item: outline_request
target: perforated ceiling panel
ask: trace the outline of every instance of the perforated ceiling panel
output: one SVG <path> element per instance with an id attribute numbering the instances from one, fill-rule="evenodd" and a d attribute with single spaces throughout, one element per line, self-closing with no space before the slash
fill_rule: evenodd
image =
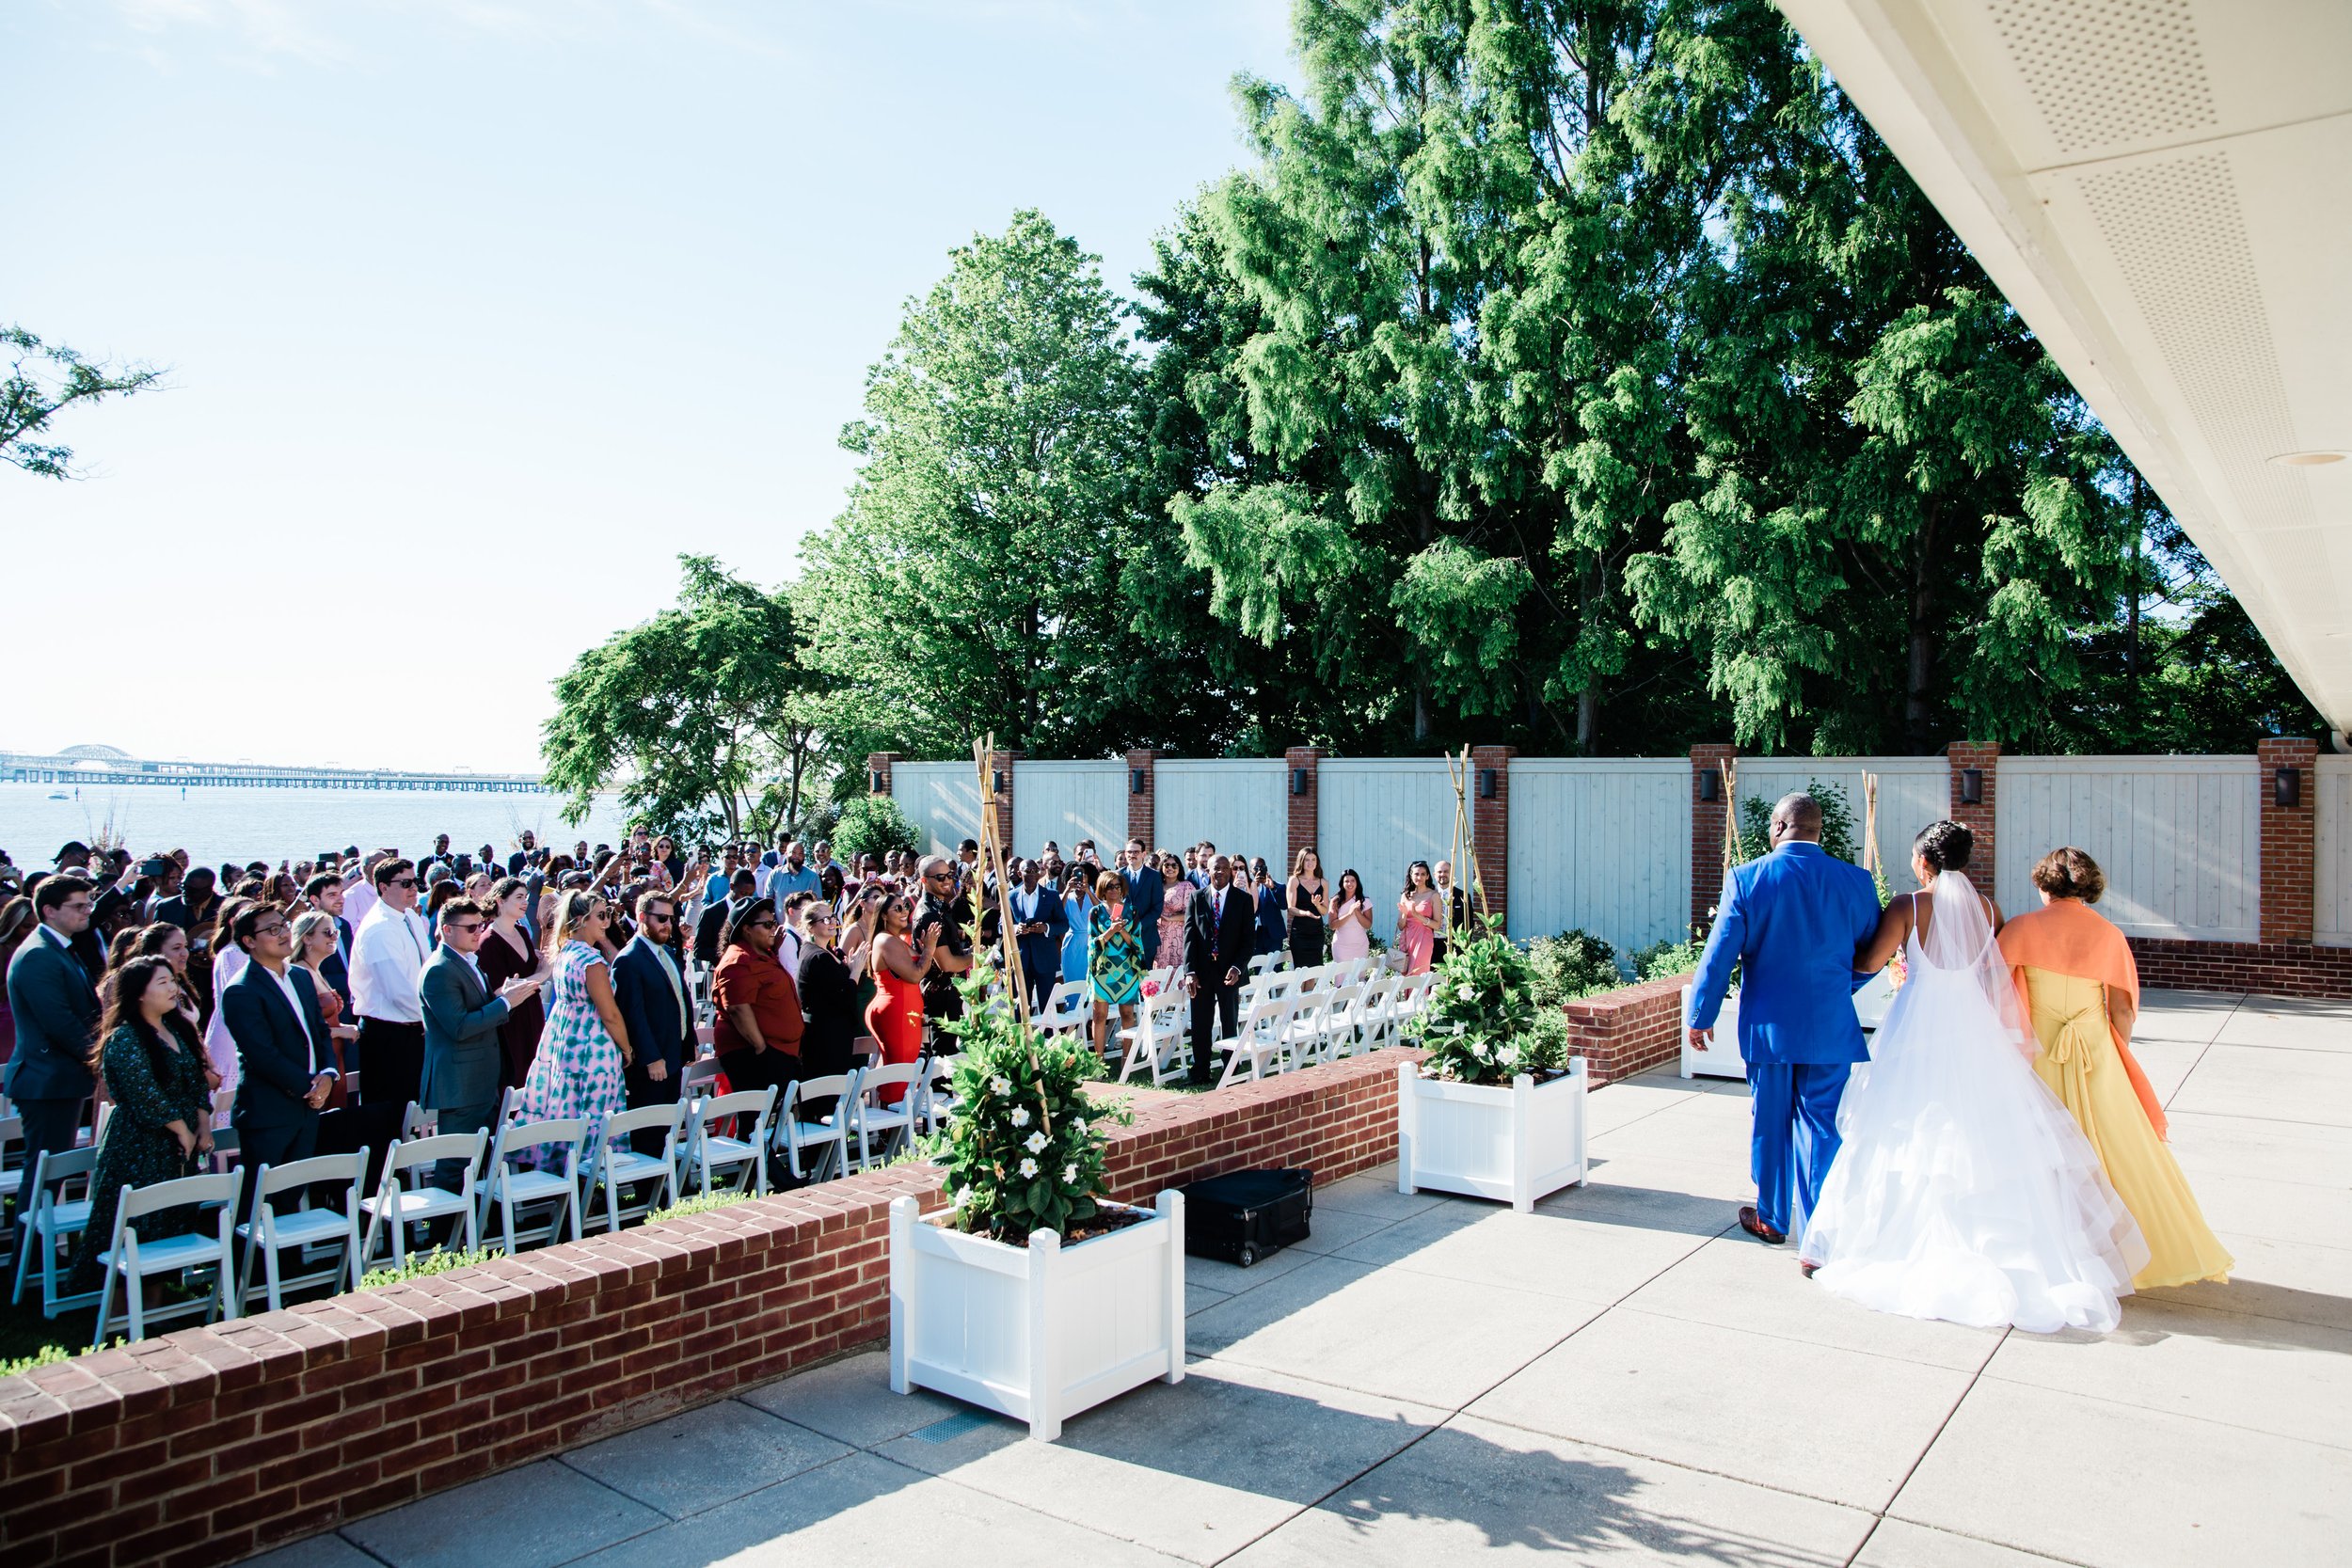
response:
<path id="1" fill-rule="evenodd" d="M 2226 152 L 2216 152 L 2085 173 L 2076 182 L 2152 335 L 2233 489 L 2261 501 L 2248 516 L 2259 528 L 2309 528 L 2313 519 L 2308 488 L 2300 473 L 2267 462 L 2268 457 L 2297 447 L 2269 320 Z"/>
<path id="2" fill-rule="evenodd" d="M 1990 0 L 1988 8 L 1999 35 L 2059 149 L 2069 155 L 2192 134 L 2214 127 L 2217 119 L 2188 0 Z"/>

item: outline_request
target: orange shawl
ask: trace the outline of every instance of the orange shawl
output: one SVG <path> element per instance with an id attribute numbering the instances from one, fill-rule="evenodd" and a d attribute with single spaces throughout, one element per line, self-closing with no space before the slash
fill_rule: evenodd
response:
<path id="1" fill-rule="evenodd" d="M 2026 965 L 2091 981 L 2130 995 L 2136 1011 L 2140 995 L 2136 962 L 2125 937 L 2114 925 L 2078 900 L 2057 899 L 2043 908 L 2010 918 L 1999 935 L 1999 946 L 2012 972 L 2022 1011 L 2030 1019 L 2032 1008 L 2023 970 Z M 2128 1038 L 2109 1015 L 2109 1026 L 2122 1064 L 2160 1140 L 2168 1136 L 2168 1122 L 2155 1092 L 2129 1048 Z"/>

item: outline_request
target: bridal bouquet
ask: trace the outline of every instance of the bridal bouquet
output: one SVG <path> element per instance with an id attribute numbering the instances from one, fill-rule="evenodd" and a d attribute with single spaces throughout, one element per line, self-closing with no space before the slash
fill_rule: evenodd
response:
<path id="1" fill-rule="evenodd" d="M 1563 1012 L 1536 1002 L 1534 975 L 1524 952 L 1505 936 L 1491 935 L 1458 942 L 1438 969 L 1428 1004 L 1408 1027 L 1406 1036 L 1423 1050 L 1422 1075 L 1474 1085 L 1503 1085 L 1523 1071 L 1540 1079 L 1565 1067 L 1568 1030 Z"/>

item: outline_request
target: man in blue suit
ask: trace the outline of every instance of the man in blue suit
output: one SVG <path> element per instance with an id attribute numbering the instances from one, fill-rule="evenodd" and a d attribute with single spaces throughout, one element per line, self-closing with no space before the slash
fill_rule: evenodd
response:
<path id="1" fill-rule="evenodd" d="M 1705 1051 L 1736 963 L 1742 976 L 1739 1013 L 1740 1046 L 1753 1094 L 1753 1164 L 1758 1203 L 1739 1210 L 1741 1227 L 1771 1244 L 1782 1243 L 1810 1211 L 1839 1146 L 1835 1118 L 1852 1065 L 1868 1057 L 1851 996 L 1868 977 L 1853 973 L 1854 951 L 1875 932 L 1881 911 L 1870 874 L 1820 848 L 1821 809 L 1811 796 L 1800 793 L 1782 798 L 1770 818 L 1772 853 L 1732 871 L 1692 989 L 1687 1028 L 1693 1049 Z M 1791 1212 L 1792 1182 L 1799 1208 Z"/>
<path id="2" fill-rule="evenodd" d="M 309 970 L 292 962 L 293 942 L 289 923 L 276 903 L 259 901 L 239 911 L 228 934 L 252 960 L 221 993 L 218 1009 L 238 1053 L 240 1076 L 231 1120 L 240 1136 L 240 1157 L 248 1169 L 298 1162 L 314 1154 L 321 1113 L 337 1072 L 336 1058 Z M 245 1200 L 249 1206 L 260 1189 L 250 1186 Z"/>
<path id="3" fill-rule="evenodd" d="M 14 1053 L 0 1074 L 0 1085 L 21 1117 L 24 1146 L 17 1196 L 17 1215 L 31 1213 L 34 1172 L 40 1152 L 62 1153 L 73 1148 L 83 1107 L 94 1091 L 95 1080 L 89 1066 L 89 1050 L 101 1012 L 99 998 L 73 947 L 92 919 L 94 888 L 80 875 L 61 874 L 42 879 L 34 894 L 37 925 L 8 963 L 5 985 L 15 1029 Z"/>
<path id="4" fill-rule="evenodd" d="M 1130 839 L 1127 846 L 1120 873 L 1129 890 L 1124 917 L 1130 928 L 1145 934 L 1147 968 L 1156 939 L 1147 934 L 1155 932 L 1166 899 L 1163 875 L 1151 860 L 1150 851 L 1140 839 Z"/>

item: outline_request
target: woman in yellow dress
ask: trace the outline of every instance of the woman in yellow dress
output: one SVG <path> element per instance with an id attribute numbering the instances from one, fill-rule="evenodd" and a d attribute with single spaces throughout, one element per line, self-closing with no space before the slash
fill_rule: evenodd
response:
<path id="1" fill-rule="evenodd" d="M 2141 1290 L 2226 1278 L 2234 1261 L 2212 1232 L 2165 1138 L 2165 1114 L 2127 1045 L 2139 1006 L 2136 962 L 2121 930 L 2090 908 L 2105 892 L 2105 875 L 2087 852 L 2068 846 L 2047 853 L 2031 873 L 2044 908 L 2011 919 L 1997 939 L 2041 1047 L 2034 1069 L 2076 1120 L 2093 1146 L 2116 1191 L 2143 1233 L 2153 1258 L 2133 1282 Z"/>

